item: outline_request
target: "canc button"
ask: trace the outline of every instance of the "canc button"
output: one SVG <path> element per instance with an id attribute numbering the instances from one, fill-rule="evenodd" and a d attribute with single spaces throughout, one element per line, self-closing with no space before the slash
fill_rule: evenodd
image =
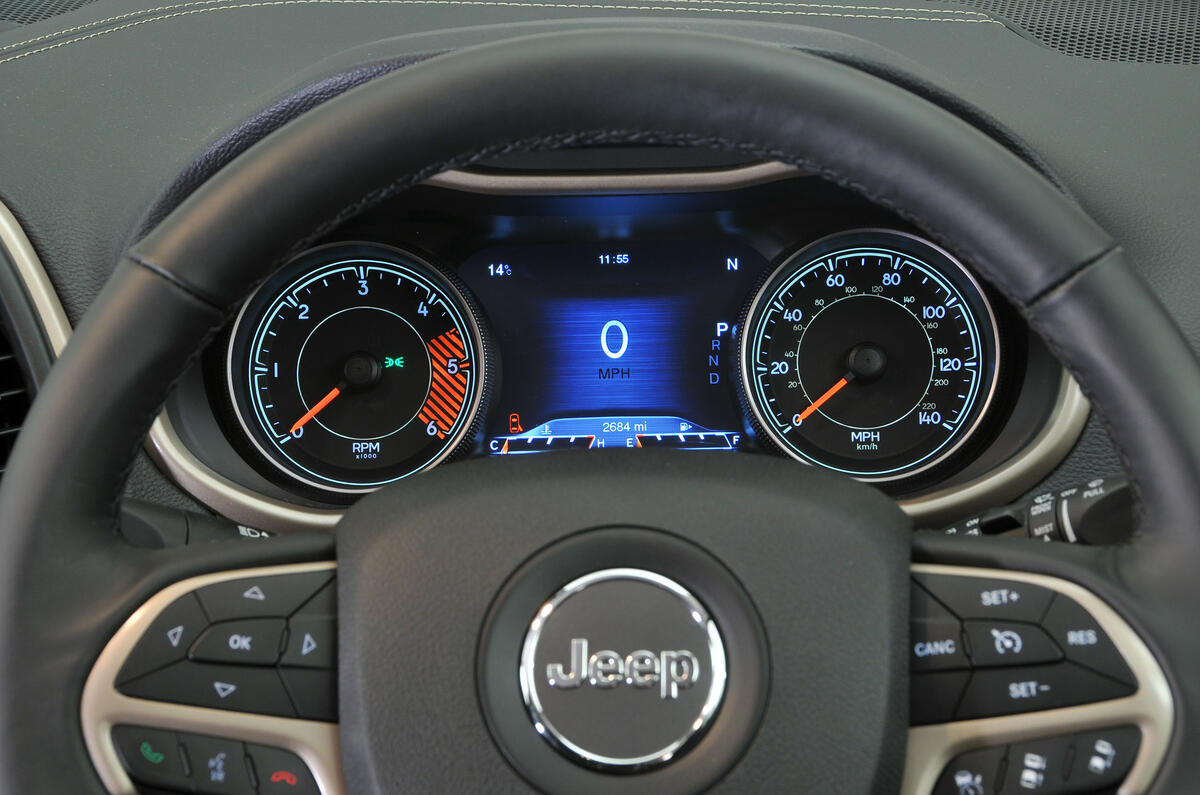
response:
<path id="1" fill-rule="evenodd" d="M 312 775 L 305 763 L 296 755 L 280 749 L 251 744 L 247 744 L 246 749 L 252 761 L 258 783 L 258 795 L 280 795 L 287 793 L 294 795 L 321 795 Z"/>

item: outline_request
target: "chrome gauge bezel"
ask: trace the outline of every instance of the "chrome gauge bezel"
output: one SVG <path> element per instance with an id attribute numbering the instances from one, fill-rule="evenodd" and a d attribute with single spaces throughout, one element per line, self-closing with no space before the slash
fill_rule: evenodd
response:
<path id="1" fill-rule="evenodd" d="M 959 259 L 941 246 L 922 236 L 899 229 L 870 227 L 841 230 L 800 246 L 764 279 L 742 315 L 738 347 L 739 389 L 759 437 L 784 454 L 805 464 L 845 474 L 863 482 L 876 483 L 894 483 L 907 480 L 935 468 L 954 456 L 974 436 L 990 413 L 1000 380 L 1002 361 L 999 326 L 995 310 L 981 284 Z M 858 235 L 883 235 L 904 238 L 931 249 L 945 258 L 955 269 L 954 274 L 942 274 L 961 291 L 965 285 L 973 291 L 978 300 L 975 321 L 980 327 L 981 347 L 992 351 L 986 391 L 976 395 L 973 417 L 967 426 L 945 444 L 914 466 L 880 474 L 864 474 L 841 470 L 806 455 L 783 439 L 755 396 L 751 370 L 752 347 L 755 335 L 751 331 L 751 324 L 758 316 L 764 303 L 778 291 L 781 277 L 791 272 L 801 270 L 833 253 L 829 251 L 817 256 L 812 254 L 833 241 Z M 985 327 L 990 336 L 985 345 L 983 337 Z"/>
<path id="2" fill-rule="evenodd" d="M 436 466 L 460 453 L 472 434 L 478 430 L 489 374 L 488 369 L 489 353 L 475 306 L 453 275 L 411 251 L 375 242 L 359 241 L 340 241 L 308 249 L 292 258 L 254 291 L 243 303 L 234 322 L 226 347 L 225 364 L 225 385 L 229 402 L 242 434 L 262 458 L 291 480 L 306 487 L 329 494 L 362 495 Z M 337 257 L 332 255 L 339 250 L 347 252 L 343 262 L 372 263 L 411 270 L 434 285 L 445 294 L 455 315 L 454 322 L 468 333 L 475 353 L 474 379 L 461 418 L 438 454 L 427 463 L 403 475 L 378 483 L 355 487 L 306 476 L 297 471 L 301 466 L 290 467 L 279 460 L 280 452 L 264 445 L 247 417 L 237 393 L 235 351 L 243 341 L 247 349 L 252 348 L 267 309 L 275 305 L 275 298 L 308 274 L 340 264 Z M 324 255 L 332 258 L 303 271 L 290 272 L 302 261 Z M 249 312 L 266 293 L 273 293 L 271 301 L 263 306 L 263 317 L 250 317 Z M 361 252 L 370 250 L 396 258 L 396 262 L 370 258 Z"/>

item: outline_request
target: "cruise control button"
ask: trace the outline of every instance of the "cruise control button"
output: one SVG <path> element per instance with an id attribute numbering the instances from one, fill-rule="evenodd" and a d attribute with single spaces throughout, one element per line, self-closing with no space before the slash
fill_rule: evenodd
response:
<path id="1" fill-rule="evenodd" d="M 279 657 L 285 623 L 284 618 L 272 619 L 256 619 L 223 622 L 213 625 L 197 640 L 189 655 L 194 660 L 209 662 L 260 665 L 273 665 Z"/>
<path id="2" fill-rule="evenodd" d="M 255 795 L 255 790 L 246 765 L 245 750 L 241 742 L 206 736 L 181 733 L 180 738 L 193 768 L 193 780 L 196 792 L 217 795 L 228 793 L 232 795 Z"/>
<path id="3" fill-rule="evenodd" d="M 972 674 L 955 715 L 957 719 L 969 719 L 1034 711 L 1095 702 L 1126 696 L 1133 692 L 1133 688 L 1068 662 L 1058 664 L 1026 667 L 977 670 Z"/>
<path id="4" fill-rule="evenodd" d="M 245 712 L 295 717 L 296 713 L 275 669 L 214 665 L 186 661 L 177 663 L 121 686 L 118 690 L 129 696 L 153 700 Z"/>
<path id="5" fill-rule="evenodd" d="M 221 582 L 199 589 L 196 593 L 209 617 L 214 621 L 259 617 L 288 617 L 333 577 L 332 569 L 312 572 L 283 575 L 267 575 Z"/>
<path id="6" fill-rule="evenodd" d="M 338 721 L 337 674 L 334 670 L 322 669 L 280 668 L 280 674 L 292 699 L 299 717 L 312 720 L 334 722 Z"/>
<path id="7" fill-rule="evenodd" d="M 194 594 L 187 594 L 173 601 L 151 624 L 123 665 L 117 679 L 117 683 L 124 683 L 176 661 L 184 659 L 190 646 L 209 623 Z"/>
<path id="8" fill-rule="evenodd" d="M 1023 665 L 1058 661 L 1064 656 L 1046 633 L 1036 626 L 1027 624 L 971 620 L 963 623 L 969 643 L 972 663 L 977 666 L 1000 666 Z"/>
<path id="9" fill-rule="evenodd" d="M 961 637 L 962 626 L 961 622 L 919 586 L 913 583 L 911 587 L 910 610 L 910 670 L 914 672 L 970 667 L 963 647 Z"/>
<path id="10" fill-rule="evenodd" d="M 1131 685 L 1136 685 L 1136 678 L 1111 640 L 1088 611 L 1067 596 L 1060 594 L 1055 597 L 1042 623 L 1043 627 L 1065 652 L 1068 659 Z"/>
<path id="11" fill-rule="evenodd" d="M 1077 735 L 1075 739 L 1075 753 L 1069 781 L 1071 791 L 1089 791 L 1115 785 L 1123 779 L 1128 772 L 1136 756 L 1141 740 L 1140 730 L 1132 725 Z"/>
<path id="12" fill-rule="evenodd" d="M 1009 748 L 1007 771 L 1002 792 L 1007 793 L 1033 793 L 1037 795 L 1057 795 L 1066 791 L 1067 766 L 1072 742 L 1070 735 L 1015 744 Z"/>
<path id="13" fill-rule="evenodd" d="M 180 751 L 178 738 L 174 732 L 133 726 L 115 726 L 112 732 L 113 740 L 125 768 L 134 781 L 144 784 L 179 790 L 191 790 L 191 785 Z"/>
<path id="14" fill-rule="evenodd" d="M 1049 589 L 1023 582 L 991 578 L 920 573 L 915 573 L 914 578 L 961 619 L 1011 620 L 1038 623 L 1054 595 Z"/>
<path id="15" fill-rule="evenodd" d="M 309 769 L 299 757 L 281 749 L 251 744 L 247 744 L 246 749 L 251 759 L 258 783 L 258 795 L 321 795 Z"/>
<path id="16" fill-rule="evenodd" d="M 965 753 L 958 756 L 947 765 L 934 788 L 933 795 L 991 795 L 1000 792 L 1000 770 L 1007 749 L 1003 746 Z"/>
<path id="17" fill-rule="evenodd" d="M 953 719 L 956 707 L 970 676 L 968 671 L 943 672 L 916 674 L 910 677 L 910 725 L 923 725 L 949 722 Z"/>

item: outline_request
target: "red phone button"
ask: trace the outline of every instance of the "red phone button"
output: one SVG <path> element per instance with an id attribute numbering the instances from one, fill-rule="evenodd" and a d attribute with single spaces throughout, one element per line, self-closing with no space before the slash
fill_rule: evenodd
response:
<path id="1" fill-rule="evenodd" d="M 259 784 L 258 791 L 260 795 L 322 795 L 307 765 L 296 755 L 286 750 L 247 743 L 246 747 L 254 766 Z"/>

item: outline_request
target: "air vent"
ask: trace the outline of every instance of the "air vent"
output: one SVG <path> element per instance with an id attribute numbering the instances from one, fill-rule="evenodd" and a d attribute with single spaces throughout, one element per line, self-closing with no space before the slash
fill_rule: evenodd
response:
<path id="1" fill-rule="evenodd" d="M 5 470 L 12 448 L 29 408 L 30 398 L 25 375 L 20 359 L 5 332 L 0 328 L 0 477 Z"/>

